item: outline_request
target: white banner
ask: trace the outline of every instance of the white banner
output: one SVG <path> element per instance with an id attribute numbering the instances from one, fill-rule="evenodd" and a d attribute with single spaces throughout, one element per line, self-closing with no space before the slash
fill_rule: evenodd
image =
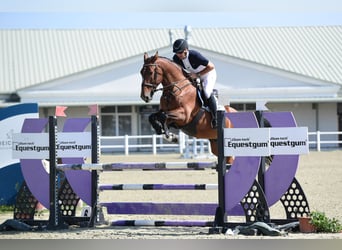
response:
<path id="1" fill-rule="evenodd" d="M 58 133 L 57 140 L 57 156 L 60 157 L 86 157 L 91 156 L 91 151 L 92 147 L 91 144 L 91 133 L 89 132 L 66 132 L 62 133 Z"/>
<path id="2" fill-rule="evenodd" d="M 224 130 L 224 155 L 227 156 L 270 156 L 270 148 L 269 143 L 270 133 L 268 128 L 228 128 Z"/>
<path id="3" fill-rule="evenodd" d="M 283 128 L 270 128 L 270 137 L 271 155 L 286 155 L 305 154 L 309 154 L 308 127 L 285 127 Z"/>
<path id="4" fill-rule="evenodd" d="M 12 141 L 12 159 L 49 159 L 49 133 L 17 133 L 13 134 Z M 57 157 L 63 158 L 64 157 L 86 157 L 91 156 L 91 132 L 63 132 L 61 133 L 57 133 L 57 139 L 56 143 L 57 153 Z"/>
<path id="5" fill-rule="evenodd" d="M 15 133 L 12 137 L 12 159 L 49 159 L 49 138 L 48 133 Z"/>
<path id="6" fill-rule="evenodd" d="M 12 153 L 11 155 L 12 147 L 12 137 L 14 133 L 18 133 L 21 131 L 24 120 L 30 118 L 36 118 L 38 117 L 38 113 L 24 113 L 26 114 L 15 115 L 11 117 L 9 117 L 0 121 L 0 153 L 1 157 L 0 162 L 0 170 L 2 167 L 6 167 L 12 164 L 17 163 L 19 162 L 17 158 L 12 158 Z"/>
<path id="7" fill-rule="evenodd" d="M 224 129 L 224 156 L 258 156 L 281 155 L 290 155 L 309 154 L 308 127 L 285 127 L 283 128 L 228 128 Z"/>

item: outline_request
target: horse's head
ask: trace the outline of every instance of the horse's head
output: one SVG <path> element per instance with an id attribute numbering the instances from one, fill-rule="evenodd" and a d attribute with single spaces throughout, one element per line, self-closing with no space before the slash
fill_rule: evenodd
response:
<path id="1" fill-rule="evenodd" d="M 140 72 L 142 79 L 141 92 L 140 96 L 142 100 L 143 100 L 147 103 L 151 101 L 153 97 L 153 95 L 156 90 L 158 86 L 162 81 L 163 77 L 163 73 L 161 68 L 156 62 L 158 58 L 158 52 L 156 52 L 154 56 L 148 57 L 148 53 L 144 53 L 144 64 Z"/>

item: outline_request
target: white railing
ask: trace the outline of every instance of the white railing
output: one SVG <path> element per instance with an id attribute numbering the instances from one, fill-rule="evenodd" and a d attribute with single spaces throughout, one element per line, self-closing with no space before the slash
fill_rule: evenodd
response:
<path id="1" fill-rule="evenodd" d="M 153 156 L 160 152 L 176 152 L 182 154 L 186 158 L 208 157 L 212 156 L 209 140 L 203 139 L 190 138 L 180 131 L 179 136 L 179 143 L 170 143 L 166 141 L 162 135 L 136 135 L 114 136 L 100 136 L 100 147 L 101 153 L 112 152 L 124 152 L 125 156 L 133 152 L 152 152 Z M 309 147 L 314 148 L 318 151 L 321 151 L 321 148 L 336 148 L 340 145 L 342 145 L 342 140 L 337 140 L 338 135 L 342 135 L 342 132 L 327 132 L 317 131 L 317 132 L 308 132 L 309 140 Z"/>
<path id="2" fill-rule="evenodd" d="M 176 152 L 182 154 L 186 158 L 194 158 L 212 155 L 209 140 L 203 139 L 190 138 L 186 135 L 180 131 L 179 136 L 179 143 L 171 143 L 164 139 L 164 135 L 136 135 L 114 136 L 100 136 L 100 147 L 101 153 L 106 153 L 110 152 L 114 153 L 118 152 L 122 152 L 126 155 L 128 155 L 132 152 L 152 152 L 153 155 L 156 155 L 158 151 L 161 152 Z"/>
<path id="3" fill-rule="evenodd" d="M 323 146 L 327 148 L 335 148 L 339 146 L 339 144 L 342 145 L 342 140 L 338 140 L 338 135 L 342 135 L 342 132 L 327 132 L 317 131 L 315 132 L 308 132 L 309 138 L 309 146 L 311 145 L 315 145 L 315 149 L 316 147 L 317 151 L 321 151 L 321 149 Z"/>

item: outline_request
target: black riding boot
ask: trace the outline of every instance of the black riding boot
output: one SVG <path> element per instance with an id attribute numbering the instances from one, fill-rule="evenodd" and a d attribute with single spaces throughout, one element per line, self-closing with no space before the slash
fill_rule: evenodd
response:
<path id="1" fill-rule="evenodd" d="M 212 128 L 217 128 L 217 104 L 215 96 L 212 93 L 211 96 L 207 99 L 208 107 L 209 107 L 211 112 L 212 118 L 211 124 Z"/>

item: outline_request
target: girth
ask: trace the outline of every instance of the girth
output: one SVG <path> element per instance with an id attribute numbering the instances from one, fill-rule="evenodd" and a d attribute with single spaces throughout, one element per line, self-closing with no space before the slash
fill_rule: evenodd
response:
<path id="1" fill-rule="evenodd" d="M 205 109 L 203 108 L 201 108 L 196 115 L 192 120 L 192 121 L 184 126 L 178 128 L 180 129 L 185 133 L 191 136 L 195 136 L 197 133 L 197 131 L 196 126 L 199 120 L 201 119 L 205 112 Z"/>

